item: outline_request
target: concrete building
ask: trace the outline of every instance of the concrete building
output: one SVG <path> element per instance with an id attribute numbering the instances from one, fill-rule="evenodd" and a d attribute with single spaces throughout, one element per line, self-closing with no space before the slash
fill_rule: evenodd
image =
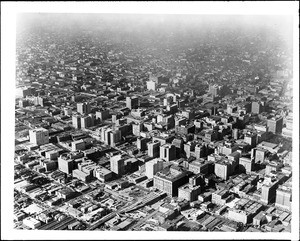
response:
<path id="1" fill-rule="evenodd" d="M 110 158 L 110 167 L 111 171 L 118 175 L 123 175 L 125 173 L 125 169 L 124 160 L 122 157 L 122 155 L 117 155 Z"/>
<path id="2" fill-rule="evenodd" d="M 150 80 L 146 82 L 147 86 L 147 90 L 151 90 L 156 91 L 157 85 L 158 84 L 154 81 Z"/>
<path id="3" fill-rule="evenodd" d="M 126 107 L 130 109 L 130 110 L 133 109 L 137 109 L 139 105 L 138 97 L 134 96 L 134 97 L 127 96 L 129 97 L 126 97 Z"/>
<path id="4" fill-rule="evenodd" d="M 201 192 L 201 186 L 194 186 L 188 183 L 178 188 L 178 197 L 186 200 L 192 202 L 196 200 L 198 200 L 198 196 Z"/>
<path id="5" fill-rule="evenodd" d="M 193 172 L 195 174 L 204 173 L 202 174 L 207 174 L 208 172 L 208 164 L 209 166 L 208 162 L 205 162 L 205 160 L 201 160 L 197 159 L 198 160 L 195 160 L 189 163 L 189 168 L 188 166 L 189 171 Z"/>
<path id="6" fill-rule="evenodd" d="M 50 143 L 49 142 L 49 131 L 47 129 L 43 128 L 35 128 L 37 129 L 29 130 L 29 134 L 30 142 L 31 143 L 38 145 L 42 145 Z"/>
<path id="7" fill-rule="evenodd" d="M 79 129 L 81 128 L 81 115 L 73 115 L 72 118 L 72 124 L 74 128 Z"/>
<path id="8" fill-rule="evenodd" d="M 146 176 L 150 179 L 151 177 L 152 179 L 155 174 L 163 169 L 163 165 L 164 161 L 161 159 L 158 158 L 151 160 L 147 162 L 146 162 L 145 166 L 146 172 Z"/>
<path id="9" fill-rule="evenodd" d="M 281 133 L 282 132 L 283 124 L 283 117 L 273 117 L 267 120 L 267 124 L 269 132 L 271 132 L 275 134 Z"/>
<path id="10" fill-rule="evenodd" d="M 154 187 L 158 188 L 160 190 L 165 192 L 169 195 L 174 196 L 178 196 L 178 188 L 188 182 L 188 173 L 182 170 L 176 169 L 172 167 L 168 167 L 155 174 L 153 179 L 154 183 Z"/>
<path id="11" fill-rule="evenodd" d="M 96 167 L 98 168 L 95 168 L 94 172 L 94 176 L 99 180 L 103 182 L 105 182 L 111 180 L 112 176 L 113 176 L 113 172 L 109 170 L 104 167 L 100 166 Z"/>
<path id="12" fill-rule="evenodd" d="M 89 103 L 87 102 L 83 102 L 85 103 L 77 103 L 77 112 L 83 115 L 85 114 L 89 114 L 91 112 L 91 108 Z"/>
<path id="13" fill-rule="evenodd" d="M 74 141 L 71 143 L 72 149 L 72 151 L 83 150 L 85 150 L 85 143 L 82 139 L 80 140 Z"/>
<path id="14" fill-rule="evenodd" d="M 257 101 L 253 101 L 251 107 L 251 112 L 255 114 L 259 114 L 263 112 L 263 107 L 262 103 Z"/>
<path id="15" fill-rule="evenodd" d="M 249 158 L 248 158 L 243 157 L 239 158 L 239 167 L 240 171 L 248 173 L 251 173 L 252 169 L 253 171 L 253 167 L 254 161 L 253 160 Z"/>
<path id="16" fill-rule="evenodd" d="M 99 120 L 103 121 L 109 118 L 109 110 L 107 109 L 101 109 L 103 110 L 96 111 L 96 119 L 101 119 Z"/>
<path id="17" fill-rule="evenodd" d="M 170 144 L 165 144 L 161 146 L 160 147 L 160 158 L 166 161 L 170 161 L 176 159 L 176 149 L 174 145 Z"/>
<path id="18" fill-rule="evenodd" d="M 153 157 L 159 157 L 160 155 L 160 143 L 159 141 L 155 141 L 153 142 L 147 143 L 148 151 L 148 156 Z"/>

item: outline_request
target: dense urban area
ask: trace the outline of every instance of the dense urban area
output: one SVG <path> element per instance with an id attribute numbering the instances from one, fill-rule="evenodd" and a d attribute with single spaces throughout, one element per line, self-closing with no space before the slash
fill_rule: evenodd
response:
<path id="1" fill-rule="evenodd" d="M 113 15 L 66 16 L 37 14 L 37 18 L 26 25 L 21 16 L 17 30 L 16 71 L 14 182 L 14 229 L 40 230 L 214 231 L 233 232 L 291 232 L 292 170 L 293 84 L 291 37 L 280 34 L 276 27 L 261 23 L 260 27 L 238 21 L 217 21 L 203 20 L 200 25 L 193 17 L 152 17 Z"/>

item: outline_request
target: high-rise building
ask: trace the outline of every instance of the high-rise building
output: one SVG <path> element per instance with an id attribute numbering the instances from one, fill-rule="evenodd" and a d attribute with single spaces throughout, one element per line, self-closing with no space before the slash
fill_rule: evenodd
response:
<path id="1" fill-rule="evenodd" d="M 155 81 L 151 80 L 150 80 L 146 82 L 147 84 L 147 90 L 151 90 L 155 91 L 157 86 L 157 83 Z"/>
<path id="2" fill-rule="evenodd" d="M 285 210 L 291 210 L 292 200 L 292 182 L 291 178 L 282 185 L 279 185 L 278 189 L 276 191 L 276 197 L 275 206 Z"/>
<path id="3" fill-rule="evenodd" d="M 142 151 L 145 151 L 147 148 L 147 142 L 149 142 L 149 139 L 147 138 L 142 137 L 138 137 L 137 140 L 137 148 Z"/>
<path id="4" fill-rule="evenodd" d="M 194 186 L 188 183 L 178 188 L 178 197 L 186 200 L 192 202 L 196 200 L 198 200 L 198 196 L 201 192 L 201 186 Z"/>
<path id="5" fill-rule="evenodd" d="M 257 143 L 257 134 L 255 133 L 249 133 L 251 132 L 247 133 L 244 135 L 244 142 L 248 143 L 251 147 L 255 147 Z"/>
<path id="6" fill-rule="evenodd" d="M 155 174 L 163 169 L 163 165 L 164 161 L 161 159 L 158 158 L 151 160 L 147 162 L 146 162 L 145 166 L 146 172 L 146 176 L 150 179 L 151 177 L 152 179 Z"/>
<path id="7" fill-rule="evenodd" d="M 153 178 L 154 187 L 158 188 L 160 190 L 165 192 L 169 195 L 173 196 L 177 196 L 178 194 L 178 188 L 188 182 L 188 173 L 184 171 L 180 170 L 177 170 L 172 167 L 168 167 L 156 173 Z"/>
<path id="8" fill-rule="evenodd" d="M 230 175 L 231 175 L 232 171 L 232 166 L 230 162 L 222 160 L 215 162 L 215 164 L 214 171 L 216 175 L 217 176 L 223 179 L 223 180 L 227 180 Z"/>
<path id="9" fill-rule="evenodd" d="M 117 155 L 110 158 L 110 165 L 111 171 L 118 175 L 121 175 L 125 173 L 125 169 L 124 160 L 122 157 L 122 155 Z"/>
<path id="10" fill-rule="evenodd" d="M 79 129 L 81 128 L 81 116 L 79 115 L 73 115 L 72 118 L 72 124 L 74 128 Z"/>
<path id="11" fill-rule="evenodd" d="M 73 141 L 71 145 L 72 145 L 72 151 L 83 150 L 85 150 L 85 143 L 82 139 L 80 140 Z"/>
<path id="12" fill-rule="evenodd" d="M 93 117 L 89 115 L 90 116 L 81 116 L 81 128 L 87 128 L 93 126 L 94 122 Z"/>
<path id="13" fill-rule="evenodd" d="M 74 168 L 74 160 L 72 159 L 67 158 L 63 156 L 59 157 L 58 158 L 58 169 L 63 172 L 67 174 L 73 173 L 72 172 Z"/>
<path id="14" fill-rule="evenodd" d="M 282 132 L 283 122 L 283 117 L 273 117 L 267 120 L 267 125 L 270 133 L 271 132 L 275 134 L 280 133 Z"/>
<path id="15" fill-rule="evenodd" d="M 176 149 L 174 145 L 168 143 L 163 145 L 160 148 L 160 158 L 166 161 L 170 161 L 176 159 Z"/>
<path id="16" fill-rule="evenodd" d="M 198 145 L 195 146 L 195 154 L 196 158 L 201 158 L 206 156 L 206 149 L 205 145 L 196 144 Z"/>
<path id="17" fill-rule="evenodd" d="M 209 85 L 209 88 L 208 93 L 212 95 L 214 97 L 218 96 L 220 92 L 221 87 L 215 84 L 213 85 Z"/>
<path id="18" fill-rule="evenodd" d="M 128 96 L 127 98 L 126 96 L 126 107 L 130 109 L 137 109 L 139 104 L 138 97 L 134 96 L 132 97 Z"/>
<path id="19" fill-rule="evenodd" d="M 30 142 L 37 145 L 41 145 L 48 144 L 49 142 L 49 131 L 47 129 L 43 128 L 36 128 L 38 129 L 29 130 L 29 134 Z"/>
<path id="20" fill-rule="evenodd" d="M 245 172 L 247 173 L 251 173 L 251 172 L 253 169 L 253 160 L 249 158 L 241 157 L 239 160 L 239 164 L 240 170 Z"/>
<path id="21" fill-rule="evenodd" d="M 121 141 L 121 131 L 119 130 L 113 130 L 115 131 L 111 131 L 110 134 L 110 141 L 109 145 L 113 147 L 115 147 L 117 143 Z"/>
<path id="22" fill-rule="evenodd" d="M 83 102 L 85 103 L 78 103 L 77 106 L 77 112 L 81 114 L 89 114 L 91 112 L 91 108 L 89 103 L 87 102 Z"/>
<path id="23" fill-rule="evenodd" d="M 109 110 L 105 109 L 97 111 L 96 112 L 96 119 L 101 119 L 99 120 L 103 121 L 109 118 Z"/>
<path id="24" fill-rule="evenodd" d="M 251 112 L 257 114 L 258 114 L 262 113 L 263 109 L 263 107 L 261 103 L 262 102 L 254 101 L 253 100 L 251 107 Z"/>
<path id="25" fill-rule="evenodd" d="M 147 144 L 148 150 L 148 156 L 153 157 L 159 157 L 160 153 L 160 142 L 158 141 L 153 141 L 155 142 L 151 142 Z"/>

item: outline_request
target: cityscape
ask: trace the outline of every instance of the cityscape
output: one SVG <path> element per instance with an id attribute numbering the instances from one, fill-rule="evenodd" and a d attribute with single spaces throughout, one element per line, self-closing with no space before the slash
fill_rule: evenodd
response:
<path id="1" fill-rule="evenodd" d="M 151 231 L 246 232 L 291 232 L 292 212 L 293 94 L 293 39 L 289 17 L 256 16 L 174 15 L 47 13 L 23 13 L 18 15 L 16 42 L 16 70 L 14 174 L 14 230 Z M 278 27 L 281 22 L 287 23 L 283 29 Z"/>

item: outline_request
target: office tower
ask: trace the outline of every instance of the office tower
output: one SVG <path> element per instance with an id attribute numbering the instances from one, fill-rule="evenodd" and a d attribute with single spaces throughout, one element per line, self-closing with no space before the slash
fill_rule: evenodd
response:
<path id="1" fill-rule="evenodd" d="M 220 91 L 220 86 L 219 86 L 215 84 L 213 85 L 209 85 L 209 88 L 208 93 L 212 95 L 214 97 L 218 96 Z"/>
<path id="2" fill-rule="evenodd" d="M 82 116 L 81 119 L 81 128 L 87 128 L 93 126 L 92 123 L 93 125 L 92 117 L 90 116 Z"/>
<path id="3" fill-rule="evenodd" d="M 220 160 L 222 161 L 217 161 L 215 164 L 214 171 L 217 176 L 224 180 L 227 180 L 229 176 L 230 174 L 231 176 L 231 164 L 228 162 L 224 161 Z"/>
<path id="4" fill-rule="evenodd" d="M 239 165 L 240 165 L 239 167 L 242 172 L 251 173 L 251 172 L 253 169 L 253 160 L 249 158 L 241 157 L 239 160 Z"/>
<path id="5" fill-rule="evenodd" d="M 227 112 L 228 114 L 232 114 L 236 112 L 237 110 L 237 106 L 236 106 L 229 104 L 227 106 Z"/>
<path id="6" fill-rule="evenodd" d="M 64 115 L 67 116 L 71 116 L 72 114 L 72 109 L 68 107 L 64 107 L 63 109 L 64 111 Z"/>
<path id="7" fill-rule="evenodd" d="M 235 140 L 237 140 L 239 137 L 239 129 L 235 128 L 232 130 L 232 135 Z"/>
<path id="8" fill-rule="evenodd" d="M 144 131 L 143 130 L 143 123 L 133 123 L 132 126 L 132 131 L 133 135 L 138 136 L 140 136 L 140 132 Z"/>
<path id="9" fill-rule="evenodd" d="M 198 196 L 201 192 L 201 186 L 194 186 L 188 183 L 178 188 L 178 197 L 182 199 L 184 199 L 188 201 L 192 202 L 196 200 L 198 200 Z"/>
<path id="10" fill-rule="evenodd" d="M 149 142 L 149 139 L 147 138 L 142 137 L 138 137 L 137 140 L 137 148 L 142 151 L 145 151 L 147 148 L 147 142 Z"/>
<path id="11" fill-rule="evenodd" d="M 83 102 L 85 103 L 78 103 L 77 106 L 77 112 L 81 114 L 89 114 L 91 112 L 91 108 L 89 103 L 87 102 Z"/>
<path id="12" fill-rule="evenodd" d="M 262 102 L 255 101 L 253 102 L 252 103 L 251 108 L 251 112 L 255 114 L 261 114 L 259 113 L 263 112 L 263 107 L 261 103 Z"/>
<path id="13" fill-rule="evenodd" d="M 29 131 L 30 142 L 37 145 L 41 145 L 48 144 L 49 142 L 49 131 L 47 129 L 43 128 L 36 128 L 38 129 L 30 130 Z"/>
<path id="14" fill-rule="evenodd" d="M 160 190 L 166 192 L 168 195 L 173 196 L 177 196 L 178 194 L 178 188 L 188 182 L 188 173 L 184 171 L 180 170 L 175 170 L 171 167 L 168 167 L 156 173 L 153 178 L 154 187 L 155 187 Z"/>
<path id="15" fill-rule="evenodd" d="M 83 150 L 85 150 L 85 143 L 82 139 L 80 140 L 74 141 L 71 143 L 72 151 Z"/>
<path id="16" fill-rule="evenodd" d="M 170 161 L 176 159 L 176 150 L 175 146 L 167 143 L 167 144 L 162 145 L 160 148 L 160 158 L 166 161 Z"/>
<path id="17" fill-rule="evenodd" d="M 72 124 L 74 128 L 79 129 L 81 128 L 81 116 L 79 115 L 73 115 L 72 118 Z"/>
<path id="18" fill-rule="evenodd" d="M 275 206 L 285 210 L 291 210 L 292 200 L 292 191 L 291 184 L 291 180 L 290 178 L 287 182 L 282 185 L 280 185 L 276 191 L 276 197 Z"/>
<path id="19" fill-rule="evenodd" d="M 244 142 L 248 143 L 251 147 L 255 147 L 257 143 L 257 134 L 255 133 L 249 133 L 251 132 L 247 133 L 244 135 Z"/>
<path id="20" fill-rule="evenodd" d="M 283 122 L 283 117 L 273 117 L 267 120 L 267 125 L 270 133 L 271 132 L 275 134 L 280 133 L 282 132 Z"/>
<path id="21" fill-rule="evenodd" d="M 109 118 L 109 110 L 104 109 L 102 110 L 96 111 L 96 119 L 101 119 L 99 120 L 103 121 Z"/>
<path id="22" fill-rule="evenodd" d="M 148 150 L 148 156 L 153 157 L 159 157 L 160 153 L 160 142 L 158 141 L 154 141 L 156 142 L 152 142 L 147 144 Z"/>
<path id="23" fill-rule="evenodd" d="M 151 80 L 150 80 L 146 82 L 147 86 L 147 90 L 151 90 L 155 91 L 157 86 L 157 83 L 155 81 Z"/>
<path id="24" fill-rule="evenodd" d="M 119 130 L 114 130 L 110 132 L 110 146 L 115 147 L 117 143 L 121 141 L 121 131 Z"/>
<path id="25" fill-rule="evenodd" d="M 195 157 L 197 158 L 201 158 L 206 156 L 206 146 L 204 145 L 197 144 L 195 147 Z"/>
<path id="26" fill-rule="evenodd" d="M 156 175 L 155 174 L 163 169 L 163 160 L 162 160 L 158 158 L 151 160 L 147 162 L 146 161 L 145 167 L 146 171 L 146 175 L 149 179 L 154 177 L 152 176 Z"/>
<path id="27" fill-rule="evenodd" d="M 134 96 L 132 97 L 126 97 L 126 107 L 130 109 L 137 109 L 139 104 L 138 97 Z"/>
<path id="28" fill-rule="evenodd" d="M 58 159 L 58 169 L 63 172 L 67 174 L 73 173 L 72 172 L 74 168 L 74 160 L 72 159 L 70 159 L 64 156 L 60 156 Z"/>
<path id="29" fill-rule="evenodd" d="M 276 183 L 263 184 L 261 188 L 261 197 L 260 201 L 266 204 L 273 202 L 276 197 L 276 190 L 278 186 L 278 182 L 274 182 Z"/>
<path id="30" fill-rule="evenodd" d="M 121 175 L 125 173 L 125 169 L 124 160 L 121 155 L 117 155 L 110 158 L 110 165 L 111 171 L 118 175 Z"/>

